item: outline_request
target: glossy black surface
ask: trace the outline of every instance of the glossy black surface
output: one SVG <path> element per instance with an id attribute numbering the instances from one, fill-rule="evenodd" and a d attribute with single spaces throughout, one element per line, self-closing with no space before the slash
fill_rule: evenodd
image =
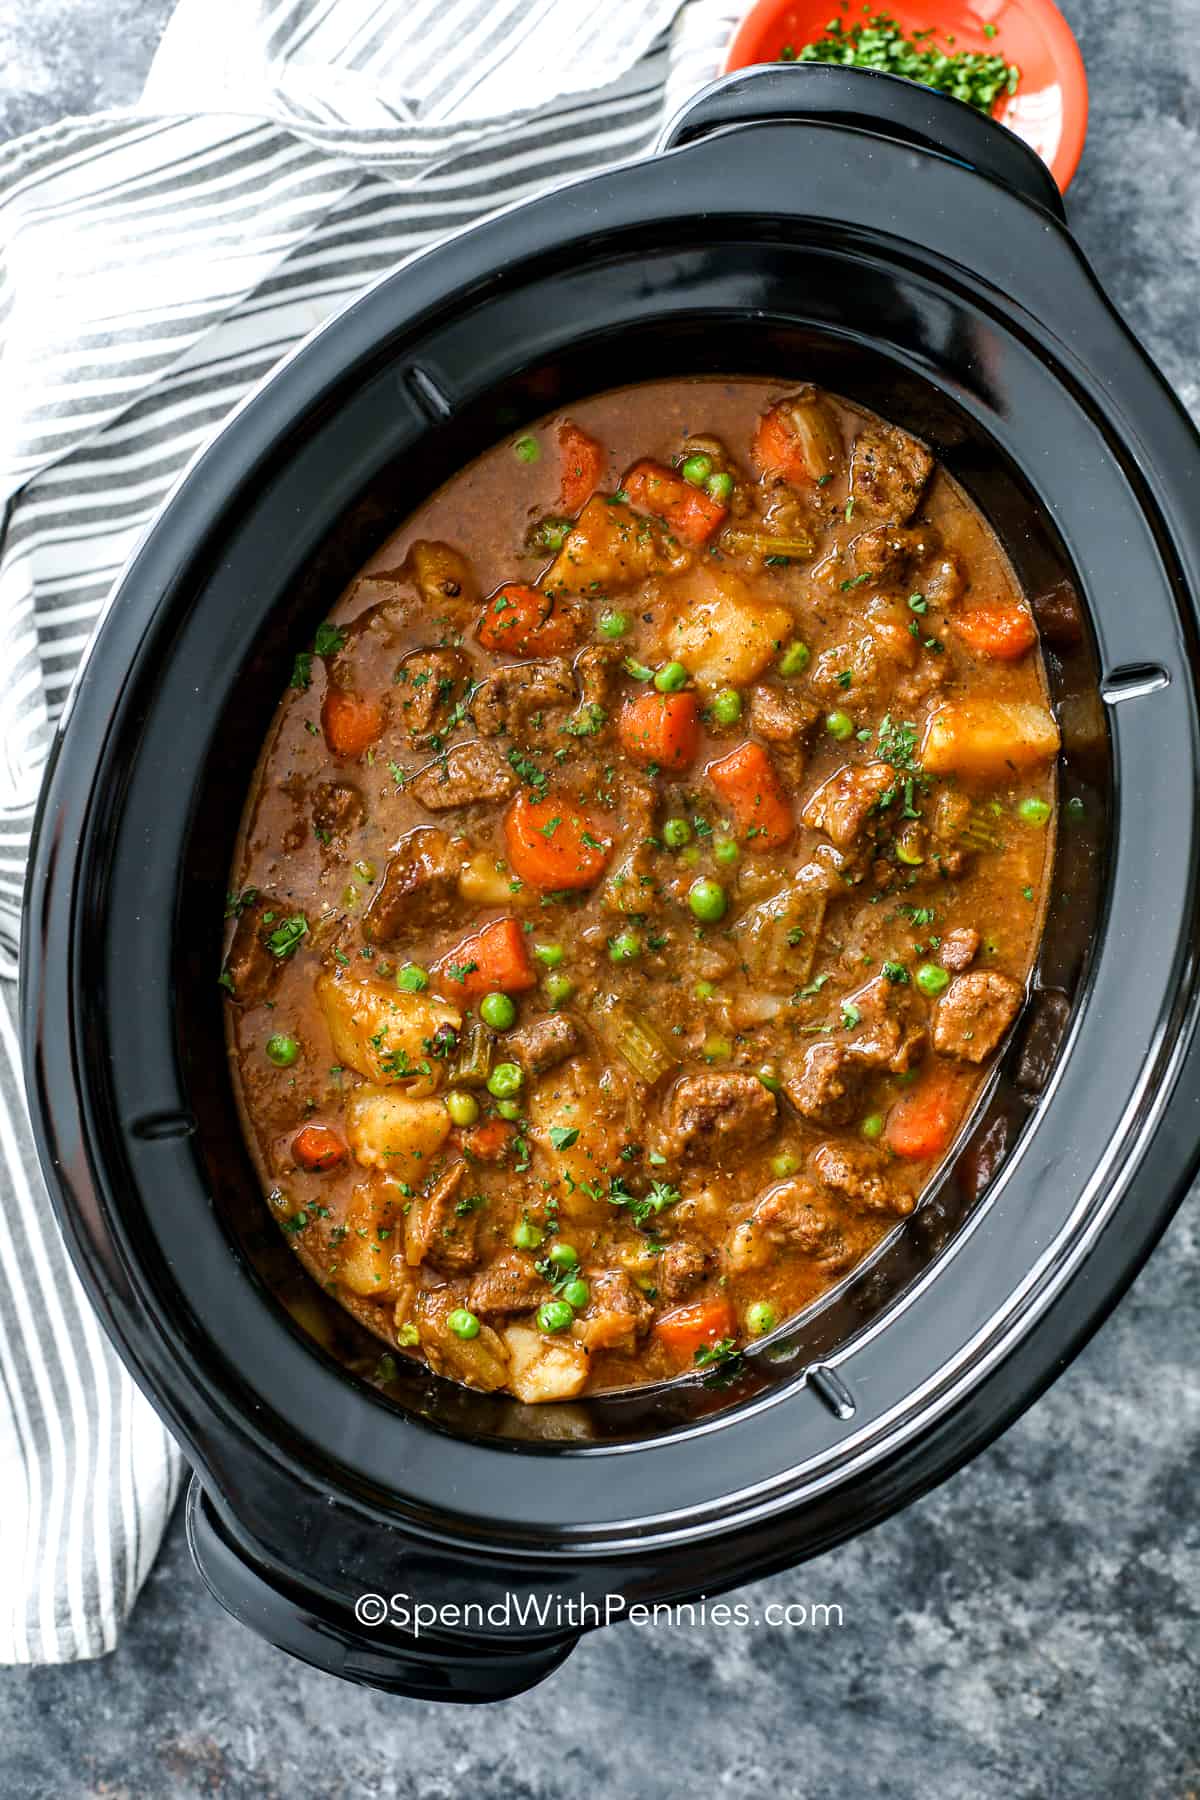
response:
<path id="1" fill-rule="evenodd" d="M 371 292 L 290 361 L 202 457 L 132 564 L 60 738 L 31 875 L 25 1029 L 46 1161 L 85 1277 L 129 1361 L 198 1462 L 218 1524 L 195 1540 L 212 1586 L 274 1640 L 356 1679 L 381 1679 L 351 1652 L 355 1632 L 319 1629 L 363 1586 L 470 1594 L 577 1589 L 652 1597 L 716 1589 L 838 1542 L 947 1474 L 1043 1387 L 1133 1274 L 1180 1195 L 1195 1156 L 1185 1110 L 1197 1090 L 1191 919 L 1195 916 L 1196 787 L 1164 804 L 1164 770 L 1196 766 L 1195 594 L 1200 553 L 1185 498 L 1198 470 L 1196 438 L 1049 215 L 957 163 L 841 125 L 756 123 L 511 213 L 430 255 Z M 1018 1051 L 981 1132 L 1007 1131 L 1008 1157 L 981 1199 L 977 1147 L 853 1289 L 760 1359 L 743 1389 L 686 1389 L 538 1415 L 423 1379 L 382 1398 L 301 1333 L 269 1291 L 272 1240 L 235 1124 L 220 1042 L 216 939 L 234 822 L 290 653 L 365 553 L 424 492 L 502 431 L 577 394 L 654 372 L 812 370 L 829 383 L 923 434 L 994 520 L 1032 592 L 1069 580 L 1084 598 L 1095 638 L 1054 663 L 1068 781 L 1087 797 L 1093 835 L 1066 840 L 1034 1034 L 1067 1026 L 1059 1058 Z M 1152 663 L 1168 681 L 1105 707 L 1089 695 L 1097 673 L 1119 694 L 1123 670 Z M 804 1375 L 811 1360 L 830 1364 L 856 1410 L 840 1419 Z M 795 216 L 796 164 L 827 171 Z M 566 1442 L 521 1442 L 533 1423 L 572 1431 Z M 394 1682 L 427 1692 L 428 1668 L 398 1665 Z"/>

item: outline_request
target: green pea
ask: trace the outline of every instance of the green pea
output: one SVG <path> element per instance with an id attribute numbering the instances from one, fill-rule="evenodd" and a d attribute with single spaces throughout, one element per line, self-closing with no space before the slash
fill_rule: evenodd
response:
<path id="1" fill-rule="evenodd" d="M 686 458 L 682 464 L 680 472 L 685 480 L 696 486 L 702 486 L 714 472 L 712 458 L 705 453 L 694 453 Z"/>
<path id="2" fill-rule="evenodd" d="M 801 1159 L 792 1152 L 779 1152 L 770 1159 L 770 1166 L 773 1173 L 778 1179 L 784 1179 L 796 1173 L 801 1166 Z"/>
<path id="3" fill-rule="evenodd" d="M 528 1250 L 538 1248 L 542 1241 L 542 1232 L 538 1227 L 528 1220 L 522 1220 L 515 1228 L 512 1234 L 512 1241 L 515 1247 Z"/>
<path id="4" fill-rule="evenodd" d="M 914 977 L 915 985 L 925 997 L 933 998 L 942 993 L 949 983 L 950 977 L 947 971 L 938 964 L 927 962 L 918 966 Z"/>
<path id="5" fill-rule="evenodd" d="M 1031 796 L 1021 800 L 1017 807 L 1017 813 L 1022 822 L 1033 827 L 1042 827 L 1050 817 L 1051 807 L 1044 799 Z"/>
<path id="6" fill-rule="evenodd" d="M 701 980 L 696 983 L 694 991 L 697 999 L 704 1001 L 713 998 L 716 992 L 716 987 L 713 982 L 706 980 Z"/>
<path id="7" fill-rule="evenodd" d="M 627 930 L 618 934 L 609 940 L 608 951 L 610 961 L 616 964 L 625 964 L 635 961 L 642 955 L 643 945 L 641 937 L 635 932 Z"/>
<path id="8" fill-rule="evenodd" d="M 674 693 L 684 689 L 689 679 L 689 673 L 684 665 L 676 661 L 672 661 L 663 665 L 654 675 L 654 686 L 661 694 Z"/>
<path id="9" fill-rule="evenodd" d="M 746 1328 L 754 1335 L 764 1335 L 774 1329 L 778 1321 L 776 1310 L 769 1302 L 761 1301 L 751 1304 L 746 1313 Z"/>
<path id="10" fill-rule="evenodd" d="M 279 1068 L 286 1068 L 295 1064 L 300 1052 L 299 1042 L 290 1034 L 274 1034 L 268 1040 L 264 1049 L 268 1059 Z"/>
<path id="11" fill-rule="evenodd" d="M 364 882 L 371 883 L 376 879 L 377 870 L 375 865 L 371 862 L 366 860 L 359 860 L 353 865 L 354 871 Z"/>
<path id="12" fill-rule="evenodd" d="M 741 716 L 743 705 L 741 694 L 734 688 L 726 688 L 719 691 L 712 701 L 711 710 L 713 720 L 720 726 L 735 724 Z"/>
<path id="13" fill-rule="evenodd" d="M 630 628 L 630 619 L 628 613 L 615 609 L 607 609 L 600 614 L 597 622 L 600 633 L 608 639 L 616 640 L 623 636 Z"/>
<path id="14" fill-rule="evenodd" d="M 578 1264 L 578 1254 L 572 1245 L 564 1241 L 556 1240 L 549 1250 L 548 1255 L 550 1262 L 557 1268 L 561 1270 L 574 1269 Z"/>
<path id="15" fill-rule="evenodd" d="M 500 1117 L 508 1121 L 517 1120 L 521 1115 L 521 1106 L 518 1100 L 504 1099 L 497 1102 L 495 1110 Z"/>
<path id="16" fill-rule="evenodd" d="M 725 916 L 728 903 L 727 896 L 721 884 L 710 877 L 699 877 L 691 885 L 688 894 L 689 907 L 695 917 L 703 923 L 717 923 Z"/>
<path id="17" fill-rule="evenodd" d="M 544 1302 L 537 1310 L 536 1320 L 539 1330 L 546 1334 L 559 1333 L 569 1328 L 575 1316 L 571 1305 L 564 1300 L 556 1299 Z"/>
<path id="18" fill-rule="evenodd" d="M 550 1007 L 557 1008 L 571 999 L 575 991 L 574 983 L 566 975 L 559 972 L 554 972 L 547 975 L 543 983 L 543 992 Z"/>
<path id="19" fill-rule="evenodd" d="M 808 665 L 812 654 L 807 645 L 798 640 L 793 640 L 784 648 L 777 665 L 779 673 L 786 678 L 801 674 Z"/>
<path id="20" fill-rule="evenodd" d="M 541 450 L 537 439 L 531 436 L 525 436 L 516 441 L 513 447 L 517 459 L 524 464 L 532 464 L 540 460 Z"/>
<path id="21" fill-rule="evenodd" d="M 706 1061 L 710 1063 L 729 1060 L 733 1053 L 733 1046 L 729 1038 L 716 1034 L 711 1034 L 703 1041 L 702 1052 Z"/>
<path id="22" fill-rule="evenodd" d="M 740 855 L 740 849 L 733 839 L 718 839 L 714 844 L 713 852 L 714 860 L 722 866 L 732 866 L 738 862 Z"/>
<path id="23" fill-rule="evenodd" d="M 359 897 L 359 889 L 353 884 L 349 884 L 342 890 L 341 900 L 343 905 L 349 908 L 355 905 Z"/>
<path id="24" fill-rule="evenodd" d="M 702 860 L 699 846 L 691 843 L 680 852 L 680 861 L 689 868 L 697 868 Z"/>
<path id="25" fill-rule="evenodd" d="M 877 1141 L 882 1135 L 884 1127 L 884 1120 L 882 1114 L 874 1113 L 864 1118 L 860 1126 L 861 1135 L 869 1141 Z"/>
<path id="26" fill-rule="evenodd" d="M 782 1091 L 782 1083 L 777 1065 L 773 1063 L 764 1063 L 755 1071 L 757 1079 L 770 1092 L 777 1094 Z"/>
<path id="27" fill-rule="evenodd" d="M 454 1126 L 463 1127 L 471 1126 L 478 1119 L 480 1110 L 478 1102 L 473 1095 L 461 1090 L 452 1090 L 445 1096 L 445 1105 Z"/>
<path id="28" fill-rule="evenodd" d="M 533 957 L 546 968 L 554 968 L 563 962 L 565 953 L 561 945 L 554 943 L 538 944 L 533 947 Z"/>
<path id="29" fill-rule="evenodd" d="M 828 714 L 825 721 L 826 729 L 837 741 L 845 741 L 853 735 L 854 727 L 852 719 L 843 711 L 837 710 Z"/>
<path id="30" fill-rule="evenodd" d="M 484 996 L 480 1004 L 480 1015 L 486 1025 L 498 1031 L 508 1030 L 516 1020 L 516 1005 L 507 994 L 500 992 L 491 992 Z"/>
<path id="31" fill-rule="evenodd" d="M 418 965 L 410 963 L 403 966 L 396 974 L 396 984 L 399 989 L 410 992 L 420 992 L 428 987 L 430 978 L 426 970 Z"/>
<path id="32" fill-rule="evenodd" d="M 715 471 L 704 483 L 705 492 L 717 503 L 727 505 L 732 495 L 734 482 L 732 475 L 725 471 Z"/>
<path id="33" fill-rule="evenodd" d="M 474 1314 L 465 1308 L 456 1308 L 448 1314 L 446 1322 L 452 1332 L 461 1339 L 470 1340 L 478 1336 L 480 1329 L 480 1321 Z"/>
<path id="34" fill-rule="evenodd" d="M 561 1298 L 574 1309 L 578 1310 L 586 1306 L 590 1296 L 589 1284 L 584 1279 L 576 1279 L 563 1286 Z"/>
<path id="35" fill-rule="evenodd" d="M 500 1062 L 492 1071 L 487 1081 L 487 1089 L 492 1096 L 498 1099 L 508 1099 L 514 1097 L 521 1089 L 524 1079 L 523 1073 L 519 1066 L 510 1062 Z"/>
<path id="36" fill-rule="evenodd" d="M 664 843 L 670 848 L 677 849 L 689 843 L 692 837 L 692 829 L 687 820 L 679 817 L 673 817 L 665 821 L 662 833 Z"/>
<path id="37" fill-rule="evenodd" d="M 1066 801 L 1066 814 L 1073 821 L 1081 820 L 1085 815 L 1085 805 L 1083 799 L 1078 796 L 1073 796 Z"/>

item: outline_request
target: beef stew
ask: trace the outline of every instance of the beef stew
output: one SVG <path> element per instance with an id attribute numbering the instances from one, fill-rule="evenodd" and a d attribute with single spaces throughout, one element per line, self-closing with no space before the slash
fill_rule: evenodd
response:
<path id="1" fill-rule="evenodd" d="M 696 379 L 599 395 L 498 445 L 443 487 L 374 556 L 296 661 L 260 763 L 236 856 L 225 967 L 230 1051 L 244 1118 L 272 1211 L 310 1272 L 391 1346 L 468 1385 L 544 1402 L 710 1366 L 820 1297 L 911 1212 L 947 1151 L 1019 1009 L 1038 938 L 1052 854 L 1057 743 L 1032 614 L 988 525 L 923 444 L 814 386 Z"/>

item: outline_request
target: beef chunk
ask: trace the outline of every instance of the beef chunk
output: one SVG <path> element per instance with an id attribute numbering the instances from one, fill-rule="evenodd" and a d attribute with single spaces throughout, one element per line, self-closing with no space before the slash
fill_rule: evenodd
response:
<path id="1" fill-rule="evenodd" d="M 731 1271 L 742 1274 L 767 1265 L 781 1252 L 792 1252 L 813 1258 L 829 1270 L 843 1267 L 851 1256 L 828 1199 L 809 1179 L 801 1178 L 785 1181 L 767 1190 L 758 1200 L 749 1218 L 741 1222 L 733 1233 L 728 1254 Z"/>
<path id="2" fill-rule="evenodd" d="M 927 558 L 916 571 L 915 583 L 929 604 L 937 609 L 948 609 L 956 603 L 966 589 L 967 579 L 961 563 L 955 553 L 949 552 Z"/>
<path id="3" fill-rule="evenodd" d="M 867 426 L 857 434 L 851 450 L 850 475 L 850 496 L 865 514 L 886 519 L 894 524 L 905 524 L 917 507 L 933 467 L 933 457 L 927 449 L 908 434 L 893 426 Z"/>
<path id="4" fill-rule="evenodd" d="M 812 1155 L 811 1164 L 814 1173 L 825 1187 L 837 1193 L 852 1210 L 867 1212 L 886 1212 L 904 1217 L 914 1209 L 912 1196 L 895 1191 L 884 1177 L 882 1157 L 867 1146 L 831 1141 L 818 1147 Z"/>
<path id="5" fill-rule="evenodd" d="M 344 840 L 348 832 L 363 819 L 365 811 L 363 796 L 357 787 L 347 782 L 320 783 L 314 790 L 312 812 L 313 828 L 324 844 Z"/>
<path id="6" fill-rule="evenodd" d="M 807 736 L 819 716 L 817 708 L 794 692 L 761 683 L 752 688 L 750 696 L 750 721 L 753 731 L 772 744 L 795 744 Z"/>
<path id="7" fill-rule="evenodd" d="M 580 1046 L 580 1031 L 571 1019 L 560 1013 L 539 1018 L 507 1035 L 504 1041 L 506 1053 L 519 1063 L 531 1077 L 537 1077 L 549 1071 L 575 1052 Z"/>
<path id="8" fill-rule="evenodd" d="M 858 1108 L 863 1085 L 869 1071 L 866 1065 L 856 1061 L 850 1056 L 846 1045 L 823 1039 L 806 1049 L 798 1066 L 792 1065 L 785 1071 L 784 1090 L 790 1102 L 802 1116 L 822 1125 L 833 1126 L 848 1123 Z"/>
<path id="9" fill-rule="evenodd" d="M 606 911 L 623 914 L 644 912 L 656 891 L 655 871 L 657 863 L 654 839 L 656 796 L 653 788 L 635 775 L 621 779 L 619 807 L 622 830 L 603 889 L 602 902 Z"/>
<path id="10" fill-rule="evenodd" d="M 859 1109 L 867 1079 L 876 1071 L 903 1072 L 912 1066 L 925 1049 L 926 1035 L 919 1014 L 919 1004 L 908 987 L 897 987 L 881 975 L 843 999 L 843 1018 L 853 1020 L 848 1037 L 818 1041 L 806 1049 L 799 1063 L 785 1067 L 784 1086 L 788 1099 L 803 1116 L 822 1126 L 846 1124 Z"/>
<path id="11" fill-rule="evenodd" d="M 469 666 L 459 651 L 448 648 L 420 649 L 405 657 L 398 666 L 394 680 L 398 690 L 398 709 L 401 728 L 414 737 L 424 736 L 444 725 L 450 714 L 456 695 L 465 683 Z"/>
<path id="12" fill-rule="evenodd" d="M 975 971 L 959 975 L 954 979 L 936 1007 L 933 1034 L 934 1047 L 943 1054 L 955 1056 L 974 1064 L 982 1063 L 992 1052 L 1015 1018 L 1022 1002 L 1023 990 L 1015 981 L 998 972 Z"/>
<path id="13" fill-rule="evenodd" d="M 680 1079 L 671 1097 L 669 1133 L 675 1153 L 703 1161 L 713 1161 L 760 1143 L 774 1130 L 778 1116 L 777 1099 L 754 1075 L 708 1072 Z"/>
<path id="14" fill-rule="evenodd" d="M 498 801 L 510 797 L 516 786 L 516 780 L 504 757 L 495 746 L 476 739 L 453 747 L 416 777 L 410 790 L 424 807 L 432 811 L 442 811 L 477 803 Z"/>
<path id="15" fill-rule="evenodd" d="M 900 580 L 916 560 L 924 556 L 936 546 L 936 536 L 931 529 L 922 530 L 893 525 L 874 526 L 855 539 L 853 546 L 854 565 L 858 575 L 866 575 L 880 581 L 890 578 Z"/>
<path id="16" fill-rule="evenodd" d="M 575 686 L 569 665 L 561 657 L 504 666 L 487 678 L 476 691 L 471 710 L 477 729 L 486 737 L 517 731 L 531 714 L 547 709 L 571 705 L 575 698 Z"/>
<path id="17" fill-rule="evenodd" d="M 697 1239 L 684 1236 L 675 1239 L 666 1246 L 659 1260 L 657 1274 L 657 1284 L 660 1296 L 667 1302 L 681 1301 L 703 1279 L 715 1262 L 715 1252 Z"/>
<path id="18" fill-rule="evenodd" d="M 451 845 L 445 833 L 432 827 L 417 828 L 401 839 L 386 866 L 384 876 L 364 915 L 364 934 L 378 942 L 391 942 L 449 919 L 457 898 L 461 856 Z"/>
<path id="19" fill-rule="evenodd" d="M 605 1270 L 597 1274 L 589 1273 L 589 1302 L 577 1317 L 574 1334 L 590 1352 L 602 1349 L 612 1349 L 631 1354 L 652 1323 L 654 1308 L 623 1270 Z"/>
<path id="20" fill-rule="evenodd" d="M 857 1023 L 849 1027 L 853 1032 L 847 1046 L 853 1056 L 874 1068 L 884 1068 L 893 1073 L 902 1073 L 911 1068 L 925 1051 L 926 1034 L 919 1002 L 908 985 L 895 985 L 881 974 L 845 998 L 843 1005 L 843 1017 L 850 1020 L 857 1013 Z"/>
<path id="21" fill-rule="evenodd" d="M 241 910 L 225 965 L 225 971 L 232 984 L 232 998 L 240 1005 L 257 1004 L 268 997 L 280 972 L 282 960 L 269 949 L 267 939 L 290 914 L 288 907 L 268 895 L 259 894 L 253 902 Z"/>
<path id="22" fill-rule="evenodd" d="M 873 762 L 863 765 L 845 765 L 818 788 L 806 805 L 801 815 L 802 823 L 825 834 L 841 850 L 853 845 L 884 794 L 895 785 L 896 777 L 891 765 L 883 762 Z"/>
<path id="23" fill-rule="evenodd" d="M 472 1281 L 467 1302 L 469 1309 L 481 1318 L 529 1312 L 549 1296 L 550 1289 L 529 1258 L 514 1250 L 502 1254 L 477 1274 Z"/>
<path id="24" fill-rule="evenodd" d="M 611 709 L 614 687 L 625 654 L 619 644 L 601 644 L 586 647 L 577 657 L 574 665 L 576 677 L 580 685 L 581 701 L 584 708 L 592 707 L 607 712 Z"/>
<path id="25" fill-rule="evenodd" d="M 978 953 L 981 941 L 980 933 L 971 926 L 953 929 L 943 937 L 938 953 L 938 959 L 944 968 L 953 973 L 960 973 L 969 967 Z"/>
<path id="26" fill-rule="evenodd" d="M 469 1270 L 480 1260 L 476 1242 L 479 1214 L 477 1208 L 467 1208 L 460 1214 L 457 1210 L 459 1195 L 467 1169 L 466 1162 L 460 1160 L 449 1167 L 428 1192 L 413 1199 L 404 1220 L 405 1259 L 410 1268 L 425 1264 L 452 1276 Z"/>

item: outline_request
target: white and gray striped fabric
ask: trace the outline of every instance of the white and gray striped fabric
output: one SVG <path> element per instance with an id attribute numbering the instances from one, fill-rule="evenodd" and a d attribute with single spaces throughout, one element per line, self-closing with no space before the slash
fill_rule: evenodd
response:
<path id="1" fill-rule="evenodd" d="M 741 7 L 725 0 L 518 0 L 180 0 L 137 108 L 55 125 L 0 150 L 0 620 L 0 975 L 15 976 L 23 873 L 34 804 L 54 724 L 121 567 L 173 481 L 238 400 L 297 342 L 371 281 L 423 246 L 509 202 L 649 149 L 665 116 L 714 73 Z M 180 1455 L 107 1346 L 66 1258 L 33 1157 L 23 1104 L 10 981 L 0 997 L 0 1440 L 0 1660 L 54 1663 L 108 1652 L 153 1558 L 180 1481 Z"/>

